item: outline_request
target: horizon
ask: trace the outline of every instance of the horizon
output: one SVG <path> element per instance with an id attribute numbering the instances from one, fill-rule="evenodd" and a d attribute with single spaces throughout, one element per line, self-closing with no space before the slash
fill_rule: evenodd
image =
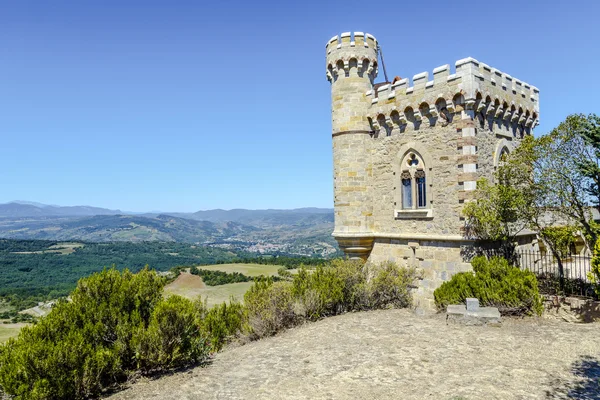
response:
<path id="1" fill-rule="evenodd" d="M 388 76 L 408 77 L 469 56 L 541 89 L 540 123 L 534 135 L 547 133 L 571 113 L 598 113 L 600 102 L 594 95 L 600 88 L 600 80 L 594 78 L 598 56 L 595 42 L 599 32 L 594 19 L 600 10 L 600 3 L 589 0 L 554 4 L 540 1 L 503 3 L 503 9 L 519 13 L 500 12 L 497 5 L 433 1 L 426 6 L 383 1 L 369 11 L 364 2 L 331 2 L 277 3 L 270 1 L 213 3 L 210 7 L 188 0 L 173 5 L 159 0 L 80 3 L 59 0 L 51 3 L 27 1 L 0 4 L 0 33 L 3 39 L 2 85 L 0 131 L 4 140 L 0 150 L 0 170 L 10 172 L 0 175 L 0 204 L 17 198 L 36 199 L 45 204 L 72 204 L 123 210 L 201 210 L 262 209 L 333 208 L 330 88 L 325 76 L 325 45 L 331 37 L 350 30 L 373 33 L 383 48 Z M 391 21 L 398 15 L 404 16 L 399 26 Z M 383 81 L 383 69 L 376 81 Z"/>
<path id="2" fill-rule="evenodd" d="M 205 209 L 199 209 L 190 211 L 172 210 L 157 210 L 141 211 L 127 210 L 120 208 L 111 209 L 95 205 L 85 204 L 69 204 L 65 205 L 47 204 L 41 202 L 24 200 L 14 200 L 6 202 L 0 203 L 0 205 L 13 204 L 17 204 L 32 205 L 37 207 L 41 206 L 48 207 L 86 207 L 106 209 L 112 211 L 118 211 L 127 214 L 136 214 L 179 213 L 183 214 L 214 211 L 226 211 L 226 212 L 239 210 L 248 211 L 292 211 L 306 209 L 329 210 L 333 211 L 333 207 L 323 207 L 307 206 L 292 208 L 258 208 L 254 209 L 244 208 L 233 208 L 225 209 L 221 208 Z"/>

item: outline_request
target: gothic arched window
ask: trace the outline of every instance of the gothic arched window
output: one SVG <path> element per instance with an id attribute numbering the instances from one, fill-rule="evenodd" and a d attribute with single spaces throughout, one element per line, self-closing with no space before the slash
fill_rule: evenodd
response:
<path id="1" fill-rule="evenodd" d="M 420 209 L 427 208 L 427 190 L 425 166 L 423 161 L 418 155 L 413 152 L 409 152 L 405 157 L 402 163 L 401 184 L 401 189 L 402 209 Z"/>

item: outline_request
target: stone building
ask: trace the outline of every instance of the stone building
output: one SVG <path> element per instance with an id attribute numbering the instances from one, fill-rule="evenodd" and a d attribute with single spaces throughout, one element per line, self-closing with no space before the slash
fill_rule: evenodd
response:
<path id="1" fill-rule="evenodd" d="M 464 236 L 464 222 L 461 212 L 465 202 L 472 199 L 478 177 L 491 177 L 503 154 L 514 149 L 525 135 L 530 135 L 538 122 L 539 92 L 537 88 L 472 58 L 456 61 L 454 70 L 447 64 L 434 69 L 432 76 L 427 72 L 416 74 L 412 78 L 374 84 L 378 71 L 378 43 L 371 34 L 345 32 L 330 39 L 326 46 L 326 75 L 331 84 L 335 227 L 333 234 L 342 250 L 350 257 L 358 257 L 372 261 L 392 260 L 401 265 L 413 265 L 423 270 L 423 278 L 416 292 L 417 302 L 424 307 L 432 307 L 433 290 L 455 273 L 468 270 L 472 267 L 463 258 L 464 250 L 474 244 Z"/>

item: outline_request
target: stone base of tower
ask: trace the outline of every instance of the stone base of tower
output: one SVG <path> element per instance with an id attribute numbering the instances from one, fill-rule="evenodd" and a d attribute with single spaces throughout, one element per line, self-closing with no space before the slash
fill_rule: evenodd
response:
<path id="1" fill-rule="evenodd" d="M 387 261 L 391 261 L 400 266 L 415 267 L 420 274 L 421 278 L 413 292 L 414 307 L 429 310 L 435 310 L 435 306 L 433 292 L 444 282 L 450 280 L 453 275 L 460 272 L 473 271 L 470 263 L 464 261 L 472 246 L 472 242 L 451 238 L 451 240 L 416 239 L 405 239 L 387 238 L 382 236 L 373 238 L 373 246 L 368 258 L 369 262 L 377 263 Z"/>
<path id="2" fill-rule="evenodd" d="M 338 243 L 339 248 L 343 251 L 348 258 L 353 259 L 362 259 L 366 261 L 368 259 L 373 247 L 374 239 L 372 236 L 361 236 L 360 234 L 344 235 L 339 235 L 334 232 L 333 236 Z"/>

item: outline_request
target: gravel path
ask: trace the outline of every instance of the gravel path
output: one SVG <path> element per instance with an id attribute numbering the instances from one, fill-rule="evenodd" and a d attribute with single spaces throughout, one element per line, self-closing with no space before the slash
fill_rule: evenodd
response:
<path id="1" fill-rule="evenodd" d="M 570 324 L 562 321 L 538 319 L 504 320 L 502 327 L 483 327 L 447 325 L 443 315 L 418 316 L 407 310 L 387 310 L 342 315 L 287 331 L 275 337 L 255 342 L 218 353 L 210 365 L 152 380 L 142 379 L 125 390 L 110 396 L 111 400 L 124 399 L 437 399 L 469 400 L 482 399 L 600 399 L 600 324 Z"/>

